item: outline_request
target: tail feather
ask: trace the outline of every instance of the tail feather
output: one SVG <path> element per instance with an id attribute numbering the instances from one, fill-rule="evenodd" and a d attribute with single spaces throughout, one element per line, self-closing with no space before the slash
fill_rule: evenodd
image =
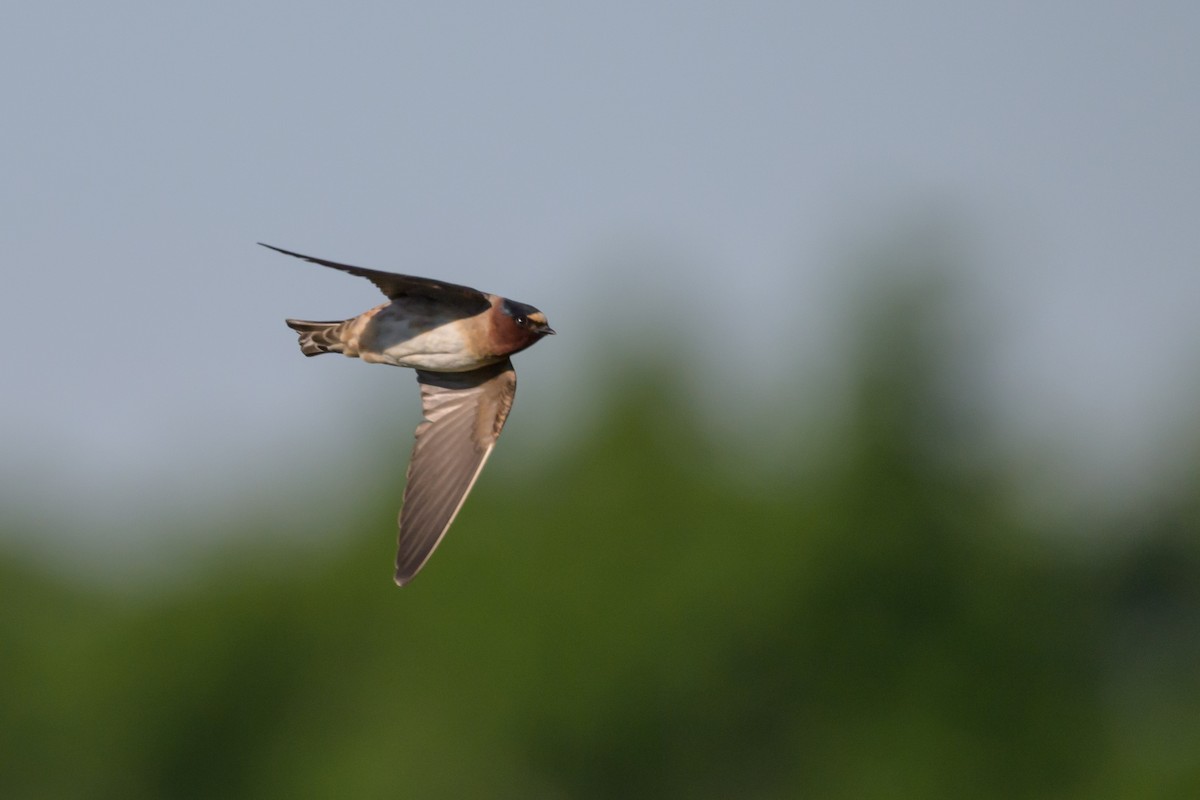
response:
<path id="1" fill-rule="evenodd" d="M 347 321 L 320 322 L 291 319 L 287 319 L 286 324 L 291 328 L 299 333 L 299 343 L 304 356 L 314 356 L 326 353 L 344 353 L 345 346 L 342 337 L 343 327 Z"/>

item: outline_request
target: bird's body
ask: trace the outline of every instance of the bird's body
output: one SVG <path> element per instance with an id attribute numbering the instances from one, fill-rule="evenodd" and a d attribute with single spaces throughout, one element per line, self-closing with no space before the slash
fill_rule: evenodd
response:
<path id="1" fill-rule="evenodd" d="M 369 362 L 418 369 L 446 372 L 470 371 L 494 362 L 502 357 L 493 353 L 487 344 L 490 325 L 487 317 L 460 317 L 423 298 L 402 298 L 379 306 L 348 320 L 329 323 L 288 320 L 289 325 L 302 334 L 301 346 L 306 355 L 316 355 L 325 352 L 337 352 Z"/>
<path id="2" fill-rule="evenodd" d="M 334 352 L 366 361 L 416 369 L 426 419 L 418 426 L 400 518 L 396 582 L 403 586 L 420 570 L 450 526 L 485 463 L 506 420 L 515 394 L 516 376 L 508 357 L 554 332 L 537 308 L 459 285 L 330 262 L 264 245 L 283 253 L 370 279 L 390 300 L 346 321 L 318 322 L 288 319 L 287 324 L 299 333 L 302 353 L 309 356 Z"/>

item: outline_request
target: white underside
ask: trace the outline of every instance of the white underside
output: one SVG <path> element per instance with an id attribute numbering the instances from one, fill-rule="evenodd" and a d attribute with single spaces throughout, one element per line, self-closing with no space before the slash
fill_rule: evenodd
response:
<path id="1" fill-rule="evenodd" d="M 414 330 L 412 326 L 403 321 L 393 320 L 379 320 L 372 350 L 360 352 L 359 357 L 365 361 L 434 371 L 457 372 L 476 369 L 488 362 L 469 355 L 470 349 L 454 324 L 448 324 L 424 331 Z"/>

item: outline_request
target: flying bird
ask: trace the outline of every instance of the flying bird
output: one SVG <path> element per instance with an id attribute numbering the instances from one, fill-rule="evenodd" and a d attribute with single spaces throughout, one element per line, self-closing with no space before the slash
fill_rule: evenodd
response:
<path id="1" fill-rule="evenodd" d="M 340 321 L 321 322 L 287 319 L 286 324 L 298 333 L 301 352 L 308 357 L 334 352 L 366 361 L 416 369 L 425 419 L 417 426 L 399 520 L 395 581 L 400 587 L 412 580 L 436 549 L 464 502 L 495 445 L 513 403 L 517 378 L 509 357 L 554 332 L 543 313 L 532 306 L 456 284 L 347 265 L 308 256 L 260 243 L 281 253 L 366 278 L 382 291 L 388 301 L 355 317 Z"/>

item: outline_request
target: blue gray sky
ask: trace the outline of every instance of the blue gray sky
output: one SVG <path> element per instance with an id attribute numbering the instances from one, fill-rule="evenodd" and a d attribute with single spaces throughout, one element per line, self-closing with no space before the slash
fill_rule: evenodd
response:
<path id="1" fill-rule="evenodd" d="M 255 248 L 256 240 L 343 261 L 462 282 L 541 306 L 561 334 L 520 359 L 525 436 L 570 434 L 562 402 L 593 382 L 577 363 L 636 332 L 720 368 L 699 393 L 716 416 L 737 409 L 728 377 L 764 376 L 836 363 L 847 300 L 864 277 L 852 274 L 853 255 L 924 215 L 962 225 L 963 306 L 987 334 L 985 374 L 995 412 L 1013 441 L 1035 442 L 1105 481 L 1134 482 L 1171 456 L 1176 426 L 1196 422 L 1200 212 L 1200 7 L 1192 3 L 959 3 L 394 3 L 15 3 L 0 11 L 0 233 L 8 288 L 0 297 L 9 339 L 0 409 L 0 476 L 5 504 L 36 515 L 84 513 L 131 524 L 156 499 L 197 512 L 266 473 L 304 474 L 307 460 L 377 433 L 379 446 L 403 455 L 418 408 L 411 376 L 345 360 L 305 361 L 281 319 L 347 317 L 377 302 L 371 285 Z"/>

